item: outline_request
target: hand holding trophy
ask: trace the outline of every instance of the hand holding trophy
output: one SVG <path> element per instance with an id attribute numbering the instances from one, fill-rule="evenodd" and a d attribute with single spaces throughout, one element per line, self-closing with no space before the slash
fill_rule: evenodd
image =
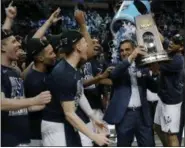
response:
<path id="1" fill-rule="evenodd" d="M 145 66 L 149 65 L 153 63 L 156 63 L 168 61 L 170 60 L 167 53 L 163 48 L 158 30 L 156 25 L 151 14 L 146 14 L 148 15 L 141 15 L 136 17 L 136 32 L 137 40 L 138 44 L 143 45 L 144 45 L 147 51 L 147 55 L 145 55 L 139 58 L 136 63 L 139 66 Z"/>

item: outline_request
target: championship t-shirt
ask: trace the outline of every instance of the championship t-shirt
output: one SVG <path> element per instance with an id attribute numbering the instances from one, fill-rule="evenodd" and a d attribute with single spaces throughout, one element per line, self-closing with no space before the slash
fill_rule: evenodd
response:
<path id="1" fill-rule="evenodd" d="M 65 118 L 64 112 L 60 102 L 75 101 L 75 106 L 76 112 L 78 109 L 79 101 L 83 93 L 83 83 L 81 75 L 79 71 L 71 66 L 66 60 L 61 60 L 54 68 L 51 73 L 48 77 L 46 81 L 47 89 L 51 92 L 52 98 L 50 103 L 46 105 L 46 107 L 43 112 L 43 120 L 49 121 L 52 122 L 64 123 L 66 140 L 67 146 L 81 146 L 81 143 L 80 138 L 78 132 L 72 126 Z"/>
<path id="2" fill-rule="evenodd" d="M 11 111 L 1 111 L 2 118 L 1 119 L 1 146 L 16 146 L 20 144 L 28 144 L 30 141 L 29 125 L 28 118 L 28 112 L 27 108 L 23 108 L 23 109 Z M 24 92 L 23 81 L 20 76 L 15 70 L 15 69 L 7 67 L 1 65 L 1 91 L 4 92 L 6 98 L 15 99 L 19 99 L 20 97 L 24 97 Z"/>
<path id="3" fill-rule="evenodd" d="M 37 96 L 37 95 L 46 90 L 45 79 L 46 81 L 47 73 L 41 72 L 39 72 L 31 68 L 28 73 L 26 77 L 25 76 L 24 84 L 25 94 L 26 98 L 29 98 Z M 31 133 L 31 139 L 41 139 L 41 125 L 42 115 L 42 111 L 37 111 L 35 112 L 29 112 L 29 121 Z"/>
<path id="4" fill-rule="evenodd" d="M 43 114 L 43 119 L 48 121 L 59 122 L 63 123 L 65 119 L 64 114 L 64 113 L 61 106 L 61 102 L 66 101 L 75 101 L 76 109 L 78 108 L 78 105 L 80 97 L 82 96 L 83 90 L 82 78 L 80 72 L 76 69 L 71 66 L 66 60 L 61 60 L 54 68 L 47 78 L 46 83 L 47 89 L 51 92 L 52 96 L 51 102 L 48 104 L 47 104 Z"/>
<path id="5" fill-rule="evenodd" d="M 97 85 L 93 84 L 92 85 L 85 87 L 84 90 L 85 95 L 87 98 L 93 110 L 94 109 L 102 109 L 101 95 L 102 93 L 103 87 L 101 85 Z M 97 74 L 102 73 L 104 69 L 103 65 L 102 65 L 95 59 L 93 59 L 83 65 L 82 70 L 83 68 L 83 75 L 85 76 L 83 76 L 85 80 L 91 79 L 97 75 Z"/>

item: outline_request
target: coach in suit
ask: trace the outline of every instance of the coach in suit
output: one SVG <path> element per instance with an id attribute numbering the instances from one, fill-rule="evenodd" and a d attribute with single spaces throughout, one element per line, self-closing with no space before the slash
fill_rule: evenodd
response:
<path id="1" fill-rule="evenodd" d="M 157 92 L 158 88 L 158 66 L 151 66 L 153 74 L 149 74 L 149 70 L 136 68 L 134 60 L 138 55 L 147 54 L 143 52 L 140 47 L 136 48 L 134 44 L 131 40 L 125 40 L 120 43 L 120 54 L 122 59 L 121 63 L 117 65 L 113 71 L 111 72 L 110 77 L 113 83 L 113 92 L 111 100 L 104 117 L 104 119 L 107 123 L 115 125 L 117 134 L 118 141 L 117 146 L 131 146 L 135 135 L 139 146 L 154 146 L 154 139 L 152 131 L 152 118 L 150 112 L 149 105 L 146 96 L 146 90 L 149 89 L 153 92 Z"/>

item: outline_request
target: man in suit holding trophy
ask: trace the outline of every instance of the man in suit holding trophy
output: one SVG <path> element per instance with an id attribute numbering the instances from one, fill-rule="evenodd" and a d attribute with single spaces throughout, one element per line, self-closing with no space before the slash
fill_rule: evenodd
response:
<path id="1" fill-rule="evenodd" d="M 115 68 L 111 73 L 110 77 L 113 82 L 113 93 L 112 98 L 109 105 L 104 117 L 104 120 L 110 124 L 115 124 L 116 128 L 117 135 L 118 141 L 117 146 L 131 146 L 135 135 L 139 146 L 154 146 L 154 139 L 152 131 L 152 119 L 150 114 L 149 105 L 146 96 L 146 90 L 149 89 L 153 92 L 157 92 L 158 88 L 158 69 L 154 65 L 154 64 L 150 67 L 153 73 L 150 74 L 148 69 L 138 68 L 136 66 L 135 59 L 140 55 L 144 55 L 147 53 L 142 49 L 145 47 L 140 46 L 136 47 L 132 40 L 125 40 L 120 43 L 120 53 L 122 61 Z"/>
<path id="2" fill-rule="evenodd" d="M 157 42 L 160 40 L 156 27 L 151 19 L 151 15 L 147 16 L 143 15 L 150 11 L 149 2 L 147 1 L 133 1 L 127 8 L 124 0 L 113 20 L 111 24 L 111 31 L 114 35 L 119 46 L 118 49 L 120 51 L 121 61 L 110 74 L 110 77 L 113 82 L 113 91 L 112 98 L 109 105 L 104 117 L 104 120 L 110 124 L 114 124 L 116 127 L 118 142 L 117 146 L 131 146 L 135 135 L 137 140 L 138 146 L 154 146 L 153 125 L 152 118 L 150 112 L 150 107 L 146 97 L 146 90 L 149 89 L 153 92 L 158 92 L 158 80 L 159 68 L 158 64 L 150 64 L 158 62 L 156 59 L 160 56 L 164 58 L 168 57 L 162 52 L 159 56 L 155 53 L 150 54 L 149 49 L 152 47 L 147 47 L 145 44 L 152 45 L 148 43 L 148 34 L 143 34 L 148 30 L 152 35 L 151 40 L 152 38 L 153 45 L 159 46 Z M 121 39 L 115 35 L 123 33 L 117 28 L 117 23 L 125 21 L 125 20 L 131 22 L 132 24 L 136 24 L 137 31 L 136 32 L 138 44 L 143 46 L 136 47 L 134 43 L 134 39 L 130 40 L 126 35 Z M 144 40 L 143 35 L 147 35 L 147 44 Z M 137 16 L 143 16 L 142 18 L 136 19 Z M 141 68 L 140 66 L 146 66 L 145 68 Z M 149 67 L 152 72 L 151 74 L 149 71 Z M 153 53 L 153 46 L 152 51 Z"/>

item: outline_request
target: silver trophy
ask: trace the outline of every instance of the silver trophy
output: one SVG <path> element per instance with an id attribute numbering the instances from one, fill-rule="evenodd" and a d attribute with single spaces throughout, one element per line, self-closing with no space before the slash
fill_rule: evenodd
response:
<path id="1" fill-rule="evenodd" d="M 144 45 L 146 50 L 148 54 L 145 56 L 139 57 L 136 62 L 137 65 L 140 66 L 144 66 L 152 63 L 159 62 L 169 61 L 170 59 L 167 53 L 163 48 L 158 30 L 151 14 L 146 14 L 148 15 L 142 15 L 138 16 L 135 18 L 136 26 L 136 34 L 138 45 Z"/>
<path id="2" fill-rule="evenodd" d="M 123 1 L 119 9 L 117 10 L 115 15 L 110 26 L 110 29 L 114 37 L 114 41 L 115 47 L 117 50 L 112 53 L 114 56 L 117 51 L 118 53 L 118 48 L 121 41 L 128 40 L 128 39 L 133 41 L 134 42 L 139 45 L 144 45 L 146 48 L 147 53 L 148 51 L 148 55 L 144 57 L 139 57 L 136 61 L 137 66 L 144 66 L 151 63 L 155 62 L 168 61 L 169 59 L 167 53 L 163 50 L 162 43 L 161 43 L 158 31 L 153 19 L 150 13 L 150 2 L 147 0 L 134 0 L 126 1 L 128 0 L 123 0 Z M 148 21 L 153 24 L 147 24 Z M 146 23 L 142 21 L 140 20 L 144 20 Z"/>

